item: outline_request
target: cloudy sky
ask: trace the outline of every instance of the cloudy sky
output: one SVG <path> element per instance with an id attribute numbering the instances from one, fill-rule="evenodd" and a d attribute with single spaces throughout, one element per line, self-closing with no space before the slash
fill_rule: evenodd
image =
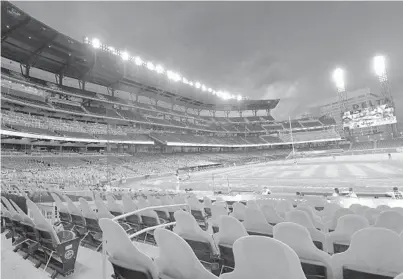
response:
<path id="1" fill-rule="evenodd" d="M 330 80 L 332 71 L 337 65 L 346 69 L 348 91 L 369 86 L 375 94 L 379 92 L 379 86 L 371 68 L 371 59 L 376 54 L 387 54 L 389 74 L 398 111 L 403 111 L 403 15 L 403 2 L 229 2 L 38 2 L 13 2 L 20 8 L 57 30 L 78 40 L 86 36 L 99 38 L 104 42 L 117 48 L 126 49 L 132 54 L 161 63 L 167 68 L 171 68 L 192 79 L 197 79 L 212 87 L 258 99 L 281 98 L 280 104 L 273 114 L 278 120 L 299 114 L 310 104 L 333 96 L 335 91 Z M 402 112 L 397 116 L 402 119 Z"/>

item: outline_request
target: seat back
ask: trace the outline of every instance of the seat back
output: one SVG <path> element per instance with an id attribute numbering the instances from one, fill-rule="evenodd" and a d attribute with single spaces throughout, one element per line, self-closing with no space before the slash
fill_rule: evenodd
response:
<path id="1" fill-rule="evenodd" d="M 123 212 L 126 213 L 132 212 L 137 210 L 138 208 L 136 204 L 134 202 L 130 197 L 131 196 L 123 195 L 122 198 L 123 208 Z"/>
<path id="2" fill-rule="evenodd" d="M 335 274 L 335 278 L 343 278 L 343 269 L 355 270 L 359 273 L 374 274 L 382 274 L 386 272 L 398 274 L 403 272 L 403 247 L 396 244 L 399 243 L 399 235 L 392 231 L 384 228 L 366 228 L 356 232 L 352 237 L 350 246 L 345 252 L 333 255 L 332 260 L 333 269 Z M 367 277 L 357 277 L 360 278 L 372 278 L 367 275 Z"/>
<path id="3" fill-rule="evenodd" d="M 326 238 L 328 251 L 330 254 L 344 252 L 348 247 L 351 241 L 351 238 L 354 233 L 362 229 L 369 227 L 369 224 L 367 219 L 361 216 L 357 215 L 346 215 L 339 218 L 337 224 L 335 231 L 328 234 Z"/>
<path id="4" fill-rule="evenodd" d="M 390 210 L 390 206 L 386 205 L 380 205 L 375 208 L 381 211 L 381 212 L 385 211 L 389 211 Z"/>
<path id="5" fill-rule="evenodd" d="M 32 227 L 36 226 L 35 225 L 35 224 L 31 218 L 17 205 L 14 201 L 10 199 L 10 202 L 17 211 L 21 218 L 22 222 L 23 223 Z"/>
<path id="6" fill-rule="evenodd" d="M 109 193 L 106 194 L 107 204 L 106 206 L 109 211 L 114 213 L 114 215 L 121 215 L 123 212 L 123 208 L 117 203 L 115 198 L 112 193 L 107 192 Z"/>
<path id="7" fill-rule="evenodd" d="M 351 214 L 352 215 L 354 215 L 354 212 L 349 209 L 343 208 L 336 210 L 333 215 L 331 220 L 328 224 L 328 227 L 329 231 L 334 231 L 337 225 L 337 222 L 340 217 Z"/>
<path id="8" fill-rule="evenodd" d="M 259 209 L 259 207 L 256 201 L 254 200 L 248 200 L 247 203 L 247 208 L 255 209 Z"/>
<path id="9" fill-rule="evenodd" d="M 284 243 L 274 239 L 261 236 L 247 236 L 239 239 L 235 242 L 233 248 L 236 265 L 234 271 L 230 273 L 223 274 L 220 278 L 225 279 L 265 278 L 281 278 L 306 279 L 304 274 L 298 257 L 294 251 Z"/>
<path id="10" fill-rule="evenodd" d="M 331 258 L 332 257 L 325 252 L 318 249 L 314 244 L 310 235 L 308 229 L 298 224 L 288 222 L 284 222 L 275 226 L 273 230 L 274 232 L 274 238 L 286 244 L 294 250 L 304 264 L 303 267 L 306 275 L 315 276 L 323 274 L 328 278 L 332 278 Z M 325 268 L 309 263 L 312 261 L 320 262 Z"/>
<path id="11" fill-rule="evenodd" d="M 98 217 L 96 213 L 92 210 L 87 200 L 83 199 L 84 198 L 79 198 L 80 208 L 81 208 L 82 214 L 85 218 L 94 219 L 98 219 Z"/>
<path id="12" fill-rule="evenodd" d="M 374 225 L 379 215 L 382 211 L 379 209 L 375 208 L 371 208 L 367 210 L 366 211 L 364 215 L 365 217 L 368 221 L 370 225 Z"/>
<path id="13" fill-rule="evenodd" d="M 114 219 L 112 218 L 116 217 L 112 214 L 110 212 L 107 208 L 105 204 L 102 200 L 97 200 L 99 199 L 95 200 L 95 204 L 98 210 L 98 217 L 99 219 L 104 218 Z"/>
<path id="14" fill-rule="evenodd" d="M 27 199 L 27 206 L 32 214 L 34 219 L 35 227 L 38 231 L 40 231 L 42 235 L 41 237 L 48 239 L 51 239 L 52 243 L 56 245 L 60 244 L 60 241 L 55 230 L 54 230 L 52 226 L 44 217 L 35 203 L 34 204 L 31 200 Z"/>
<path id="15" fill-rule="evenodd" d="M 289 211 L 293 210 L 294 207 L 293 206 L 292 202 L 288 200 L 282 200 L 278 202 L 275 208 L 279 216 L 281 217 L 285 216 L 285 214 Z"/>
<path id="16" fill-rule="evenodd" d="M 9 213 L 10 213 L 11 217 L 13 220 L 21 222 L 23 220 L 21 216 L 17 210 L 13 206 L 7 198 L 3 196 L 1 196 L 1 199 L 4 204 L 7 208 Z"/>
<path id="17" fill-rule="evenodd" d="M 245 219 L 243 223 L 242 223 L 249 234 L 253 234 L 264 235 L 272 237 L 273 235 L 273 226 L 269 224 L 266 220 L 265 216 L 263 214 L 260 210 L 251 208 L 247 208 L 245 214 Z"/>
<path id="18" fill-rule="evenodd" d="M 403 231 L 403 215 L 395 211 L 383 211 L 378 217 L 374 225 L 374 227 L 379 227 L 389 229 L 399 234 Z"/>
<path id="19" fill-rule="evenodd" d="M 55 202 L 58 209 L 58 212 L 61 213 L 66 213 L 70 214 L 70 213 L 67 206 L 64 204 L 58 195 L 54 193 L 50 193 L 50 194 Z"/>
<path id="20" fill-rule="evenodd" d="M 153 279 L 158 279 L 158 271 L 153 261 L 147 256 L 138 250 L 132 242 L 122 227 L 116 222 L 107 218 L 103 218 L 99 220 L 99 224 L 102 230 L 104 241 L 105 239 L 105 249 L 110 257 L 110 261 L 114 264 L 126 270 L 126 274 L 132 270 L 131 277 L 123 277 L 126 278 L 139 278 L 133 275 L 143 274 L 142 275 L 145 279 L 147 274 L 151 274 Z M 136 267 L 140 267 L 137 270 Z"/>
<path id="21" fill-rule="evenodd" d="M 232 246 L 235 241 L 239 238 L 244 236 L 248 236 L 248 234 L 245 228 L 241 222 L 235 218 L 231 216 L 221 216 L 220 219 L 219 227 L 219 231 L 217 234 L 217 242 L 220 246 L 220 244 L 228 245 Z"/>
<path id="22" fill-rule="evenodd" d="M 230 215 L 238 220 L 243 221 L 245 219 L 246 207 L 243 203 L 237 202 L 235 202 L 232 206 L 233 210 L 231 214 Z"/>
<path id="23" fill-rule="evenodd" d="M 211 220 L 212 225 L 218 227 L 219 225 L 220 216 L 227 216 L 228 214 L 228 212 L 226 208 L 222 206 L 217 205 L 213 204 L 211 208 L 212 216 L 210 220 Z"/>
<path id="24" fill-rule="evenodd" d="M 155 261 L 158 268 L 161 273 L 172 278 L 212 279 L 218 278 L 207 270 L 200 262 L 190 246 L 178 235 L 168 230 L 159 228 L 155 230 L 155 237 L 159 250 L 159 256 Z M 172 251 L 175 251 L 175 257 L 172 256 Z"/>
<path id="25" fill-rule="evenodd" d="M 261 208 L 261 210 L 266 219 L 267 222 L 273 226 L 277 224 L 286 221 L 276 213 L 278 212 L 276 211 L 274 206 L 272 205 L 263 205 Z"/>
<path id="26" fill-rule="evenodd" d="M 205 196 L 204 198 L 203 196 L 203 207 L 206 208 L 210 208 L 211 210 L 212 206 L 212 202 L 211 199 Z"/>
<path id="27" fill-rule="evenodd" d="M 192 215 L 187 212 L 179 210 L 174 213 L 174 217 L 176 221 L 176 225 L 173 230 L 173 231 L 186 240 L 193 250 L 199 259 L 208 262 L 215 250 L 215 245 L 211 236 L 206 232 L 202 230 L 196 220 Z"/>

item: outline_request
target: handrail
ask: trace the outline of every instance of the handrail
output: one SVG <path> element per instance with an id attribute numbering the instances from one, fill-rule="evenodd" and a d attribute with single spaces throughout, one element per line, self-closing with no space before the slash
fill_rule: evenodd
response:
<path id="1" fill-rule="evenodd" d="M 132 215 L 137 214 L 143 211 L 149 210 L 153 210 L 155 209 L 172 207 L 187 206 L 189 209 L 190 211 L 190 205 L 189 205 L 185 203 L 185 204 L 166 205 L 156 206 L 144 207 L 146 208 L 139 209 L 135 211 L 130 212 L 117 216 L 111 220 L 115 221 L 120 220 Z"/>
<path id="2" fill-rule="evenodd" d="M 165 227 L 173 225 L 176 225 L 176 221 L 174 222 L 166 223 L 158 225 L 152 226 L 153 227 L 148 227 L 139 231 L 138 231 L 131 235 L 129 235 L 130 240 L 131 239 L 137 236 L 152 230 L 154 230 L 158 228 Z"/>

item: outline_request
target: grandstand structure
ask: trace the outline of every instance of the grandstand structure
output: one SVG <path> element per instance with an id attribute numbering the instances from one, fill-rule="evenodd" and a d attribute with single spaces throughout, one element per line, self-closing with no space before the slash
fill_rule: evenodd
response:
<path id="1" fill-rule="evenodd" d="M 330 118 L 298 119 L 280 122 L 274 120 L 270 113 L 276 106 L 280 100 L 223 100 L 217 97 L 185 90 L 181 86 L 166 79 L 152 76 L 134 65 L 125 65 L 121 58 L 108 52 L 74 40 L 39 22 L 6 1 L 2 6 L 3 16 L 2 57 L 11 63 L 2 63 L 2 138 L 31 139 L 32 146 L 44 141 L 93 144 L 98 144 L 109 151 L 113 148 L 129 150 L 136 153 L 137 147 L 146 146 L 167 152 L 180 151 L 196 151 L 203 147 L 222 151 L 226 148 L 267 147 L 292 144 L 288 133 L 291 126 L 295 135 L 295 143 L 302 143 L 312 141 L 337 141 L 341 138 L 334 130 L 334 120 Z M 36 71 L 46 72 L 47 77 L 56 76 L 56 81 L 52 82 L 48 79 L 40 79 L 31 75 Z M 5 68 L 11 64 L 19 66 L 21 73 Z M 64 85 L 66 79 L 75 80 L 77 87 Z M 94 86 L 102 89 L 104 93 L 89 90 Z M 249 112 L 253 116 L 242 116 Z M 222 112 L 226 116 L 216 116 Z M 236 112 L 239 117 L 231 117 Z"/>

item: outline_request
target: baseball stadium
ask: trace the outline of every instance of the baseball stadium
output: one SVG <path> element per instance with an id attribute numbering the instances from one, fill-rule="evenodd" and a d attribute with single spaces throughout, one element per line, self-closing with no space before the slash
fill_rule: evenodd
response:
<path id="1" fill-rule="evenodd" d="M 374 56 L 373 63 L 381 91 L 363 90 L 348 95 L 343 68 L 334 70 L 335 99 L 320 105 L 319 113 L 281 120 L 272 117 L 282 99 L 253 99 L 214 88 L 165 68 L 157 63 L 115 48 L 95 37 L 84 37 L 80 42 L 44 24 L 9 2 L 2 1 L 1 54 L 1 277 L 10 279 L 39 278 L 191 279 L 286 278 L 372 279 L 403 278 L 403 127 L 398 123 L 384 56 Z"/>

